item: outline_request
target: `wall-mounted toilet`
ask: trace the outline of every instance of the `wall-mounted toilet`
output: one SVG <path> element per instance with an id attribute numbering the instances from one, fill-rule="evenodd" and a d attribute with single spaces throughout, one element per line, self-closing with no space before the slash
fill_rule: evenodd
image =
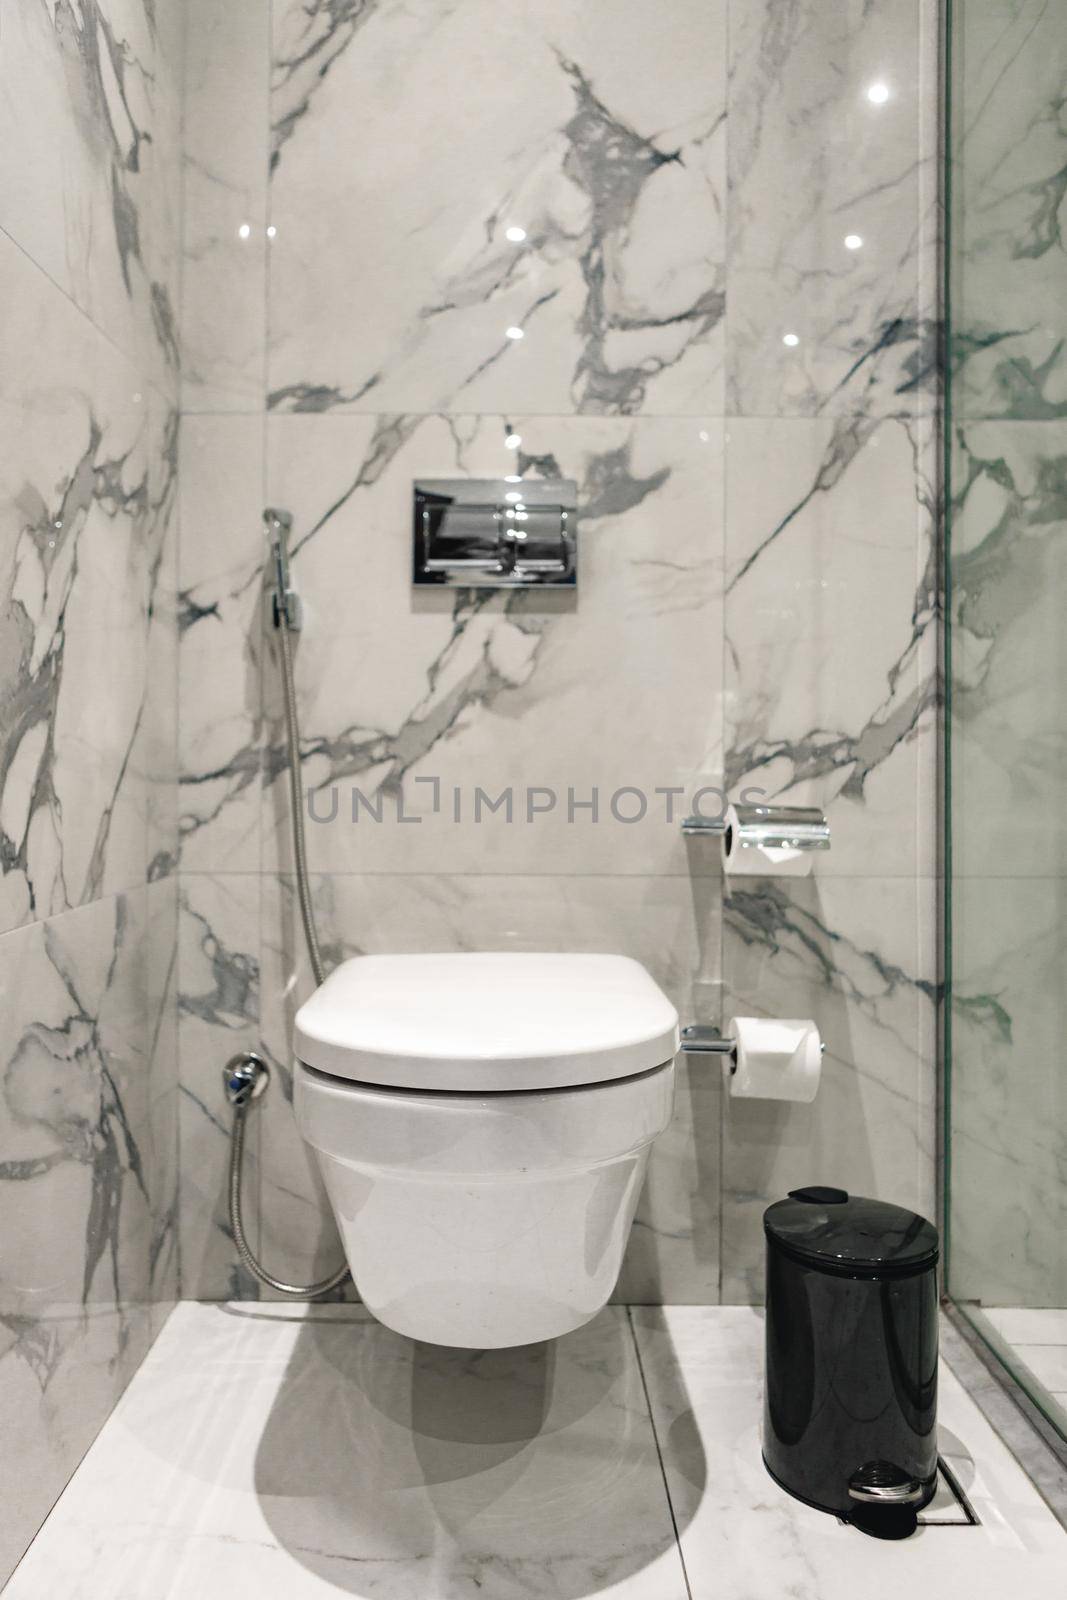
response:
<path id="1" fill-rule="evenodd" d="M 679 1022 L 674 1008 L 643 967 L 628 958 L 612 955 L 492 953 L 360 957 L 340 965 L 296 1015 L 294 1112 L 302 1135 L 315 1152 L 358 1291 L 366 1305 L 387 1327 L 420 1340 L 478 1349 L 553 1339 L 583 1324 L 607 1302 L 616 1281 L 652 1143 L 670 1122 Z"/>

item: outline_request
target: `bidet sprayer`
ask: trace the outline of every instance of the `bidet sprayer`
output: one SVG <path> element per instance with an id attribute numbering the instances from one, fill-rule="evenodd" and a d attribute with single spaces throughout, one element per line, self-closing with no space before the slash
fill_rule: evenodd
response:
<path id="1" fill-rule="evenodd" d="M 292 525 L 291 514 L 283 510 L 268 507 L 263 513 L 263 520 L 271 535 L 274 582 L 270 595 L 272 619 L 275 628 L 281 627 L 283 619 L 288 632 L 299 632 L 302 624 L 302 609 L 299 596 L 291 586 L 289 565 L 288 538 Z"/>

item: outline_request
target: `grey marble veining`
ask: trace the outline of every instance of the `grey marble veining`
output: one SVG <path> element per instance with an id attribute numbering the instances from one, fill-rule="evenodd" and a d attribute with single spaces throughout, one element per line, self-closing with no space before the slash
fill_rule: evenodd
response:
<path id="1" fill-rule="evenodd" d="M 674 0 L 671 31 L 639 7 L 525 5 L 490 14 L 477 1 L 405 7 L 379 4 L 283 5 L 275 11 L 273 127 L 270 405 L 291 411 L 336 409 L 721 414 L 723 267 L 725 4 Z M 374 162 L 340 172 L 323 163 L 322 150 L 365 138 L 361 107 L 377 104 Z M 350 294 L 350 260 L 359 257 L 362 294 Z M 461 112 L 471 82 L 477 82 L 477 117 Z M 447 118 L 448 139 L 433 136 L 440 118 Z"/>
<path id="2" fill-rule="evenodd" d="M 935 540 L 934 436 L 923 421 L 855 419 L 844 420 L 733 420 L 728 428 L 726 528 L 727 786 L 732 794 L 752 785 L 788 803 L 821 805 L 833 829 L 833 848 L 818 864 L 818 876 L 932 873 L 936 833 L 933 803 L 936 739 L 939 597 Z M 769 454 L 775 471 L 763 469 Z"/>
<path id="3" fill-rule="evenodd" d="M 263 445 L 261 418 L 242 416 L 185 417 L 180 482 L 182 529 L 182 581 L 178 597 L 180 725 L 179 736 L 178 827 L 181 864 L 186 871 L 257 871 L 260 863 L 261 774 L 264 734 L 261 681 L 263 588 L 261 571 L 267 548 L 261 520 Z"/>
<path id="4" fill-rule="evenodd" d="M 56 5 L 6 5 L 0 72 L 0 226 L 152 380 L 175 393 L 178 362 L 179 181 L 181 20 L 178 8 L 126 0 L 114 5 L 99 0 L 60 0 Z"/>
<path id="5" fill-rule="evenodd" d="M 278 1269 L 309 1273 L 335 1246 L 288 1104 L 290 1013 L 306 982 L 293 919 L 277 667 L 261 618 L 262 502 L 289 504 L 296 518 L 294 569 L 309 615 L 297 655 L 307 781 L 319 801 L 354 783 L 391 804 L 466 783 L 571 786 L 754 784 L 829 807 L 836 846 L 811 883 L 728 889 L 724 904 L 712 857 L 668 827 L 481 827 L 430 817 L 416 828 L 310 827 L 327 949 L 611 946 L 644 959 L 687 1014 L 715 1022 L 725 1004 L 817 1017 L 828 1041 L 825 1089 L 815 1108 L 736 1107 L 701 1064 L 682 1071 L 677 1119 L 658 1149 L 619 1291 L 636 1299 L 754 1297 L 758 1209 L 784 1185 L 822 1174 L 928 1207 L 932 1169 L 933 851 L 927 830 L 933 766 L 932 408 L 930 7 L 917 3 L 670 0 L 670 6 L 350 0 L 160 6 L 145 0 L 6 6 L 0 71 L 0 288 L 20 312 L 0 329 L 0 427 L 19 442 L 0 469 L 5 675 L 0 720 L 0 921 L 19 985 L 7 1071 L 0 1203 L 16 1208 L 3 1248 L 60 1250 L 61 1303 L 13 1301 L 0 1369 L 19 1418 L 44 1419 L 40 1483 L 57 1483 L 131 1371 L 181 1272 L 185 1292 L 255 1298 L 259 1287 L 237 1270 L 224 1207 L 229 1128 L 218 1071 L 235 1048 L 265 1049 L 276 1084 L 251 1133 L 245 1192 L 252 1240 Z M 507 1449 L 488 1502 L 464 1500 L 433 1431 L 410 1471 L 435 1486 L 372 1561 L 375 1593 L 404 1593 L 401 1556 L 441 1580 L 578 1594 L 610 1580 L 618 1593 L 684 1594 L 629 1353 L 622 1395 L 566 1424 L 627 1479 L 607 1577 L 576 1552 L 589 1520 L 542 1551 L 491 1537 L 516 1493 Z M 583 579 L 576 608 L 507 597 L 409 599 L 410 478 L 430 472 L 575 476 L 583 494 Z M 1032 324 L 977 302 L 954 358 L 977 377 L 991 363 L 1016 415 L 1061 415 L 1059 356 L 1044 319 L 1057 259 L 1055 65 L 1039 5 L 1014 0 L 989 48 L 990 83 L 1040 71 L 1046 112 L 1017 129 L 1041 192 L 1003 173 L 984 120 L 972 137 L 973 173 L 995 203 L 971 253 L 993 263 L 1026 215 L 1017 285 L 1038 307 Z M 1009 464 L 1011 514 L 985 554 L 1044 529 L 1059 494 L 1039 451 Z M 315 1585 L 370 1570 L 313 1522 L 287 1528 Z M 1010 627 L 991 626 L 980 558 L 959 591 L 976 656 L 1011 663 Z M 207 1541 L 210 1561 L 270 1588 L 279 1572 L 257 1526 L 238 1537 Z M 174 543 L 178 179 L 185 187 L 180 560 Z M 1011 1006 L 976 950 L 970 1016 L 993 1063 Z M 974 439 L 977 502 L 1002 489 L 991 449 Z M 597 1393 L 612 1352 L 594 1343 L 576 1364 Z M 151 1581 L 185 1557 L 153 1529 Z M 185 23 L 185 152 L 179 152 L 177 81 Z M 457 1530 L 472 1514 L 486 1535 L 472 1555 Z M 77 1542 L 70 1593 L 92 1569 Z M 13 1540 L 42 1509 L 19 1507 Z M 975 746 L 989 748 L 978 692 Z"/>
<path id="6" fill-rule="evenodd" d="M 176 1292 L 174 1241 L 176 1191 L 170 972 L 173 882 L 111 898 L 7 934 L 1 942 L 0 993 L 5 1020 L 0 1076 L 0 1386 L 11 1433 L 21 1444 L 1 1465 L 5 1509 L 0 1571 L 11 1568 L 140 1361 L 158 1324 L 158 1308 Z"/>
<path id="7" fill-rule="evenodd" d="M 1067 335 L 1062 212 L 1067 144 L 1062 112 L 1067 43 L 1059 7 L 1024 0 L 997 6 L 957 5 L 954 28 L 952 157 L 954 170 L 949 355 L 952 377 L 948 520 L 952 886 L 950 1289 L 956 1298 L 983 1306 L 1062 1307 L 1067 1301 L 1067 1260 L 1064 1253 L 1067 1135 L 1058 1065 L 1064 1028 L 1062 883 L 1065 873 L 1062 608 L 1067 491 L 1063 440 Z"/>
<path id="8" fill-rule="evenodd" d="M 210 1294 L 236 1293 L 221 1201 L 225 1153 L 216 1071 L 229 1047 L 257 1035 L 276 1070 L 248 1183 L 265 1255 L 295 1277 L 333 1266 L 335 1241 L 287 1100 L 290 1014 L 306 980 L 285 891 L 292 864 L 278 663 L 260 608 L 263 500 L 294 513 L 293 571 L 308 621 L 295 650 L 312 859 L 330 961 L 363 948 L 462 948 L 526 938 L 624 949 L 664 971 L 688 1016 L 720 1021 L 724 980 L 752 1007 L 825 1015 L 837 1039 L 825 1105 L 787 1125 L 787 1154 L 771 1162 L 781 1108 L 751 1107 L 735 1148 L 723 1136 L 719 1078 L 685 1069 L 676 1124 L 659 1148 L 622 1282 L 631 1299 L 718 1297 L 720 1227 L 728 1243 L 727 1294 L 756 1296 L 751 1219 L 802 1159 L 821 1164 L 846 1142 L 856 1186 L 931 1199 L 936 733 L 933 374 L 936 108 L 931 8 L 925 4 L 749 5 L 672 0 L 666 15 L 618 5 L 432 6 L 333 0 L 273 8 L 269 141 L 263 140 L 262 16 L 244 3 L 206 24 L 190 56 L 198 122 L 186 158 L 197 219 L 188 235 L 189 409 L 249 413 L 190 419 L 183 462 L 181 853 L 187 884 L 190 986 L 183 983 L 183 1110 L 200 1156 L 188 1183 L 190 1279 Z M 419 473 L 575 477 L 582 525 L 578 600 L 485 594 L 410 598 L 410 483 Z M 634 826 L 566 820 L 566 793 L 720 785 L 826 806 L 835 842 L 809 890 L 739 892 L 721 947 L 717 853 L 659 815 Z M 259 1000 L 233 1013 L 196 1000 L 213 991 L 200 916 L 225 949 L 258 964 Z M 472 786 L 490 793 L 548 784 L 561 798 L 534 826 L 470 812 Z M 263 311 L 260 218 L 269 226 L 270 305 Z M 260 431 L 264 363 L 269 423 Z"/>
<path id="9" fill-rule="evenodd" d="M 283 12 L 274 43 L 273 59 L 271 167 L 277 167 L 285 144 L 309 110 L 316 90 L 359 32 L 379 9 L 379 0 L 312 0 L 312 4 L 299 8 L 291 7 Z"/>
<path id="10" fill-rule="evenodd" d="M 219 879 L 183 873 L 179 912 L 178 1043 L 179 1047 L 179 1118 L 181 1155 L 180 1244 L 182 1294 L 200 1298 L 257 1297 L 260 1285 L 239 1264 L 229 1225 L 226 1187 L 232 1115 L 222 1092 L 221 1069 L 234 1052 L 258 1048 L 260 1001 L 259 912 L 261 883 L 255 874 Z M 248 1132 L 243 1190 L 250 1243 L 257 1249 L 260 1232 L 258 1152 L 262 1119 L 253 1117 Z"/>
<path id="11" fill-rule="evenodd" d="M 182 344 L 181 387 L 183 411 L 214 414 L 262 409 L 264 402 L 263 348 L 268 247 L 267 222 L 267 164 L 263 133 L 268 118 L 270 7 L 257 0 L 184 0 L 185 34 L 183 154 Z"/>
<path id="12" fill-rule="evenodd" d="M 979 1515 L 979 1526 L 928 1525 L 904 1542 L 875 1545 L 855 1529 L 790 1497 L 769 1479 L 760 1456 L 764 1332 L 761 1315 L 749 1308 L 665 1307 L 633 1310 L 633 1321 L 683 1556 L 693 1595 L 719 1593 L 771 1600 L 787 1594 L 799 1600 L 845 1600 L 859 1591 L 881 1600 L 913 1587 L 919 1593 L 967 1594 L 991 1600 L 1013 1589 L 1037 1600 L 1051 1600 L 1061 1587 L 1066 1534 L 1017 1463 L 944 1362 L 939 1375 L 939 1446 Z"/>
<path id="13" fill-rule="evenodd" d="M 790 1498 L 767 1478 L 759 1450 L 763 1325 L 753 1308 L 611 1307 L 584 1328 L 552 1343 L 486 1352 L 444 1349 L 400 1339 L 353 1306 L 189 1306 L 179 1308 L 10 1584 L 10 1600 L 33 1600 L 57 1586 L 74 1600 L 117 1591 L 127 1600 L 250 1600 L 266 1591 L 301 1600 L 348 1594 L 392 1600 L 467 1596 L 676 1600 L 721 1593 L 763 1600 L 846 1600 L 860 1590 L 872 1600 L 893 1600 L 903 1588 L 996 1600 L 1008 1590 L 1041 1600 L 1060 1596 L 1067 1534 L 948 1368 L 940 1370 L 941 1447 L 979 1514 L 978 1526 L 931 1521 L 909 1540 L 875 1546 L 859 1531 Z"/>
<path id="14" fill-rule="evenodd" d="M 178 1293 L 176 939 L 178 346 L 181 8 L 131 0 L 74 5 L 4 4 L 0 21 L 0 592 L 0 975 L 4 1022 L 0 1047 L 0 1400 L 13 1445 L 0 1467 L 5 1514 L 0 1539 L 0 1580 L 7 1574 L 124 1388 Z"/>
<path id="15" fill-rule="evenodd" d="M 181 1014 L 183 1181 L 183 1292 L 212 1300 L 240 1293 L 269 1294 L 237 1270 L 225 1211 L 230 1112 L 222 1094 L 220 1066 L 238 1048 L 256 1048 L 272 1067 L 272 1088 L 251 1117 L 246 1212 L 268 1268 L 279 1275 L 301 1281 L 324 1275 L 338 1262 L 338 1242 L 315 1165 L 292 1120 L 292 1016 L 312 988 L 290 879 L 188 875 L 183 878 Z M 683 1012 L 716 1019 L 719 1000 L 720 908 L 715 879 L 654 878 L 433 876 L 372 874 L 315 877 L 314 900 L 324 957 L 330 966 L 350 955 L 385 950 L 565 948 L 619 951 L 644 961 Z M 720 1087 L 717 1069 L 679 1063 L 676 1117 L 656 1150 L 617 1295 L 632 1300 L 717 1299 L 719 1277 L 718 1195 Z"/>
<path id="16" fill-rule="evenodd" d="M 1067 1301 L 1067 1261 L 1063 1246 L 1067 1221 L 1067 1128 L 1064 1123 L 1061 1087 L 1055 1070 L 1067 1017 L 1061 977 L 1061 954 L 1066 936 L 1059 878 L 974 875 L 956 882 L 953 893 L 952 1091 L 953 1101 L 952 1245 L 949 1280 L 955 1297 L 988 1305 L 1063 1306 Z"/>
<path id="17" fill-rule="evenodd" d="M 269 432 L 270 498 L 295 514 L 293 573 L 307 604 L 308 623 L 296 650 L 296 679 L 305 751 L 304 774 L 320 822 L 308 825 L 308 847 L 313 870 L 684 873 L 689 869 L 677 823 L 686 798 L 702 784 L 718 782 L 721 769 L 722 427 L 709 419 L 542 418 L 543 417 L 272 418 Z M 374 537 L 369 530 L 408 525 L 411 478 L 420 470 L 479 477 L 514 469 L 533 477 L 553 473 L 577 479 L 582 500 L 578 596 L 444 593 L 412 604 L 407 540 Z M 272 644 L 264 660 L 263 689 L 270 739 L 263 818 L 263 864 L 289 867 L 288 797 L 277 658 Z M 610 797 L 623 786 L 641 789 L 649 804 L 637 823 L 621 823 L 610 813 Z M 518 815 L 473 813 L 475 784 L 488 793 L 518 792 Z M 549 813 L 527 824 L 524 795 L 531 786 L 551 788 L 557 798 Z M 383 822 L 352 822 L 352 788 L 384 803 Z M 570 795 L 586 801 L 597 788 L 601 814 L 570 810 Z M 396 822 L 399 802 L 408 814 L 425 814 L 415 827 Z M 454 790 L 466 790 L 456 822 Z"/>
<path id="18" fill-rule="evenodd" d="M 1004 420 L 960 424 L 953 436 L 950 573 L 951 610 L 954 870 L 957 878 L 992 875 L 1002 870 L 1012 876 L 1040 878 L 1067 873 L 1067 839 L 1061 802 L 1067 777 L 1067 755 L 1059 725 L 1063 686 L 1057 662 L 1062 621 L 1060 599 L 1067 576 L 1062 533 L 1067 517 L 1067 482 L 1061 426 Z M 1010 829 L 1010 848 L 1005 850 L 1005 828 Z"/>
<path id="19" fill-rule="evenodd" d="M 74 1599 L 117 1584 L 130 1596 L 231 1593 L 243 1597 L 265 1586 L 297 1600 L 346 1592 L 395 1600 L 429 1589 L 448 1600 L 472 1593 L 577 1600 L 595 1589 L 623 1600 L 683 1600 L 688 1593 L 627 1312 L 614 1306 L 566 1340 L 493 1352 L 451 1350 L 402 1340 L 355 1307 L 179 1307 L 141 1372 L 113 1432 L 101 1437 L 91 1464 L 72 1487 L 60 1519 L 23 1566 L 11 1593 L 28 1595 L 44 1573 Z M 115 1485 L 121 1485 L 123 1532 L 114 1518 Z M 107 1479 L 110 1510 L 99 1499 Z"/>
<path id="20" fill-rule="evenodd" d="M 763 1275 L 762 1214 L 767 1205 L 793 1188 L 818 1182 L 880 1197 L 934 1216 L 934 1133 L 936 1004 L 933 885 L 919 878 L 832 878 L 730 883 L 724 905 L 724 1014 L 814 1017 L 825 1046 L 817 1099 L 810 1106 L 726 1097 L 724 1112 L 723 1159 L 723 1300 L 761 1300 Z"/>
<path id="21" fill-rule="evenodd" d="M 1067 364 L 1064 297 L 1065 249 L 1062 216 L 1067 144 L 1062 108 L 1067 41 L 1059 6 L 1040 0 L 1008 0 L 997 6 L 966 3 L 956 7 L 953 159 L 955 178 L 952 303 L 949 357 L 952 366 L 954 415 L 972 420 L 995 417 L 1023 421 L 1062 421 L 1067 415 Z"/>
<path id="22" fill-rule="evenodd" d="M 150 703 L 150 674 L 156 680 L 172 619 L 168 585 L 176 470 L 176 412 L 7 239 L 0 237 L 0 278 L 5 302 L 20 305 L 20 317 L 3 320 L 0 425 L 13 444 L 0 471 L 0 511 L 7 554 L 2 571 L 6 676 L 0 710 L 3 885 L 0 895 L 1 926 L 50 915 L 144 880 L 158 854 L 172 855 L 161 797 L 173 786 L 176 704 Z"/>
<path id="23" fill-rule="evenodd" d="M 328 962 L 361 953 L 450 949 L 613 950 L 642 961 L 685 1015 L 717 1016 L 720 925 L 718 884 L 710 879 L 450 876 L 325 875 L 314 880 L 314 902 Z M 616 1298 L 623 1300 L 717 1299 L 719 1272 L 718 1170 L 721 1097 L 717 1063 L 679 1060 L 675 1119 L 655 1149 Z M 291 1030 L 295 1010 L 313 988 L 304 953 L 291 879 L 267 880 L 263 902 L 263 1002 L 260 1040 L 267 1058 L 278 1067 L 279 1085 L 270 1103 L 264 1102 L 261 1135 L 264 1246 L 282 1273 L 326 1272 L 338 1256 L 333 1230 L 318 1223 L 324 1199 L 313 1160 L 295 1130 L 288 1098 Z"/>
<path id="24" fill-rule="evenodd" d="M 850 0 L 828 7 L 815 0 L 756 0 L 730 8 L 727 292 L 730 320 L 727 371 L 728 411 L 743 416 L 912 415 L 929 406 L 936 387 L 937 328 L 934 304 L 937 134 L 930 106 L 936 103 L 936 65 L 922 0 Z"/>

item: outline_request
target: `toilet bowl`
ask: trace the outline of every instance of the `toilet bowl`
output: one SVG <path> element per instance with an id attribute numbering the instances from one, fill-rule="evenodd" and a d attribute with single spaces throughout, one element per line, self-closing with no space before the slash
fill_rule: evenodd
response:
<path id="1" fill-rule="evenodd" d="M 604 955 L 496 953 L 360 957 L 340 965 L 296 1015 L 294 1105 L 298 1127 L 317 1159 L 357 1290 L 378 1319 L 397 1332 L 428 1342 L 479 1349 L 552 1339 L 582 1325 L 606 1304 L 617 1278 L 652 1144 L 671 1119 L 677 1012 L 643 967 L 628 958 Z"/>

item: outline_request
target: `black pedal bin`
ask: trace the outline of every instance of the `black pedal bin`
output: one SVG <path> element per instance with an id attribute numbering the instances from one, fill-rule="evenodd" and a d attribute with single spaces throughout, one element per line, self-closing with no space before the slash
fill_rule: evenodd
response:
<path id="1" fill-rule="evenodd" d="M 934 1496 L 937 1467 L 936 1414 L 938 1340 L 937 1231 L 929 1221 L 908 1210 L 834 1189 L 815 1188 L 796 1191 L 766 1211 L 766 1370 L 763 1447 L 764 1464 L 781 1487 L 805 1502 L 883 1537 L 902 1537 L 915 1530 L 916 1512 Z"/>

